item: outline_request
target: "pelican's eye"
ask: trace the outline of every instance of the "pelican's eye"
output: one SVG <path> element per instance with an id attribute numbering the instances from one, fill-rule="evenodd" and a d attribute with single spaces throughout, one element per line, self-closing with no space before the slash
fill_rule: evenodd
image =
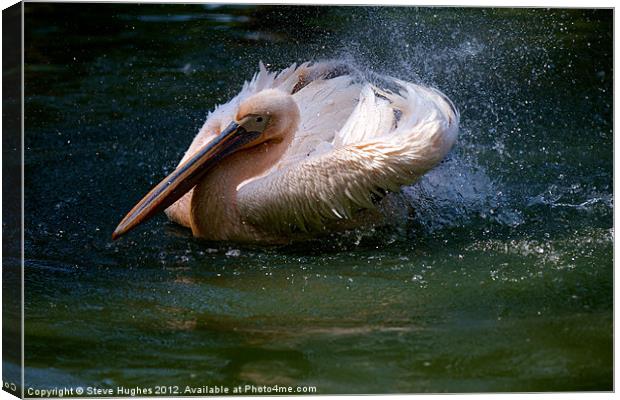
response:
<path id="1" fill-rule="evenodd" d="M 266 128 L 269 121 L 269 116 L 262 115 L 258 114 L 250 114 L 240 119 L 239 123 L 246 131 L 251 132 L 263 132 Z"/>

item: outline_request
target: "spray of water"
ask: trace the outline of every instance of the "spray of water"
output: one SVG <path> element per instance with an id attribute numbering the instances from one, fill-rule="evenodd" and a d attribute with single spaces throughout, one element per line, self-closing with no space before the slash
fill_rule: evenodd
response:
<path id="1" fill-rule="evenodd" d="M 526 159 L 528 152 L 537 152 L 543 158 L 563 157 L 562 149 L 552 145 L 539 127 L 549 123 L 567 129 L 571 127 L 559 110 L 566 109 L 565 99 L 557 95 L 541 101 L 540 94 L 548 88 L 550 94 L 559 93 L 558 59 L 562 57 L 569 63 L 578 56 L 565 45 L 566 38 L 560 35 L 574 29 L 570 15 L 533 10 L 522 13 L 520 19 L 510 15 L 510 10 L 411 9 L 366 8 L 366 13 L 349 24 L 354 28 L 335 45 L 337 57 L 365 68 L 370 74 L 394 76 L 440 89 L 454 101 L 462 116 L 458 143 L 445 161 L 412 186 L 404 188 L 402 193 L 418 224 L 428 231 L 465 225 L 473 219 L 485 220 L 511 229 L 525 223 L 527 207 L 538 199 L 553 171 L 544 171 L 538 182 L 516 185 L 521 176 L 533 175 Z M 590 205 L 611 204 L 611 199 L 594 196 L 599 192 L 592 192 L 576 202 L 575 209 L 586 210 Z M 570 184 L 564 186 L 553 186 L 561 192 L 570 191 Z"/>

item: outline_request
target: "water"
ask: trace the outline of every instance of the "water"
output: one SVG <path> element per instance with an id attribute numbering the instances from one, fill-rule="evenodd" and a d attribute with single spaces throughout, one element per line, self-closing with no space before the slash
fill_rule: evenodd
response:
<path id="1" fill-rule="evenodd" d="M 26 8 L 26 168 L 25 354 L 27 387 L 75 386 L 108 388 L 165 385 L 269 385 L 316 386 L 318 393 L 612 390 L 612 251 L 613 247 L 612 114 L 612 11 L 429 8 L 283 7 L 87 4 L 75 5 L 27 3 Z M 111 243 L 110 234 L 122 216 L 153 185 L 173 169 L 213 106 L 229 99 L 254 72 L 260 59 L 277 69 L 295 62 L 323 58 L 345 59 L 368 70 L 436 86 L 452 97 L 462 113 L 460 140 L 448 159 L 418 184 L 402 191 L 410 212 L 403 229 L 355 232 L 307 244 L 281 247 L 262 247 L 200 241 L 160 216 L 121 240 Z"/>

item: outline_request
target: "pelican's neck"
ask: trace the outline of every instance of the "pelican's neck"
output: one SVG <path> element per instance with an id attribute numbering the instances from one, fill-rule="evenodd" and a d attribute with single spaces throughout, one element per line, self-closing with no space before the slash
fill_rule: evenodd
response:
<path id="1" fill-rule="evenodd" d="M 229 156 L 207 174 L 199 184 L 194 188 L 190 208 L 190 218 L 191 226 L 194 236 L 215 240 L 236 240 L 240 241 L 249 240 L 259 235 L 255 227 L 244 221 L 238 210 L 237 203 L 237 188 L 242 182 L 262 174 L 278 162 L 290 144 L 293 135 L 288 135 L 285 139 L 279 142 L 269 141 L 244 151 L 240 151 Z"/>

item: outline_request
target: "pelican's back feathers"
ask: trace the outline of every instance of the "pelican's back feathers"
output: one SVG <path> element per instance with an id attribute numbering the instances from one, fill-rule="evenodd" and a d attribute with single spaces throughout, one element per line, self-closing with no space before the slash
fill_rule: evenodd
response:
<path id="1" fill-rule="evenodd" d="M 238 188 L 238 208 L 244 219 L 258 226 L 268 227 L 275 232 L 284 233 L 298 230 L 309 231 L 325 229 L 329 221 L 352 218 L 358 210 L 375 208 L 370 196 L 383 190 L 398 191 L 402 185 L 411 184 L 441 161 L 451 148 L 457 136 L 460 115 L 450 100 L 439 91 L 388 77 L 400 89 L 398 93 L 381 89 L 369 83 L 361 84 L 353 78 L 343 76 L 308 85 L 295 96 L 301 112 L 302 123 L 294 141 L 280 163 L 263 176 L 243 183 Z M 326 105 L 322 100 L 317 105 L 312 102 L 312 95 L 321 95 L 322 85 L 329 86 L 327 82 L 341 79 L 341 85 L 335 85 L 343 94 L 343 105 L 336 103 L 332 111 L 333 119 L 327 126 L 339 127 L 337 131 L 326 130 L 319 121 L 316 129 L 310 128 L 315 110 Z M 349 100 L 354 92 L 358 93 L 353 101 Z"/>

